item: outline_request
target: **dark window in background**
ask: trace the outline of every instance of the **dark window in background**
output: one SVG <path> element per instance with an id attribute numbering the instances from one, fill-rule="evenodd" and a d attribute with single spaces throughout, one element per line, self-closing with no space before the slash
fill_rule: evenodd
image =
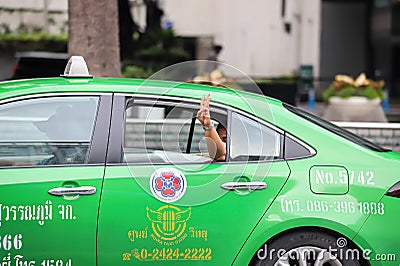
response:
<path id="1" fill-rule="evenodd" d="M 195 60 L 198 46 L 197 48 L 197 43 L 198 39 L 194 37 L 182 37 L 183 43 L 183 48 L 189 55 L 188 61 L 189 60 Z"/>
<path id="2" fill-rule="evenodd" d="M 368 17 L 368 2 L 356 0 L 339 1 L 335 0 L 323 0 L 321 4 L 321 36 L 320 59 L 320 77 L 325 81 L 321 83 L 321 88 L 327 88 L 336 74 L 341 73 L 353 76 L 357 76 L 363 72 L 369 72 L 370 68 L 369 63 L 371 52 L 368 45 L 369 34 Z"/>
<path id="3" fill-rule="evenodd" d="M 63 53 L 37 52 L 23 52 L 16 54 L 16 65 L 14 66 L 12 79 L 40 78 L 41 77 L 57 77 L 61 75 L 64 71 L 68 59 L 68 55 Z"/>
<path id="4" fill-rule="evenodd" d="M 392 79 L 391 83 L 393 90 L 391 91 L 392 93 L 391 97 L 392 96 L 394 95 L 398 97 L 398 95 L 400 95 L 400 69 L 400 43 L 396 43 L 398 44 L 394 44 L 392 50 Z M 397 91 L 392 91 L 395 90 Z"/>
<path id="5" fill-rule="evenodd" d="M 394 2 L 392 8 L 392 34 L 395 35 L 400 35 L 400 3 L 398 2 Z"/>

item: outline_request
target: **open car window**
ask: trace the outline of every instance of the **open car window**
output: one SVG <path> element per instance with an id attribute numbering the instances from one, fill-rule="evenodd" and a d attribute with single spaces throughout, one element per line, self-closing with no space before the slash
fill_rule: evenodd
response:
<path id="1" fill-rule="evenodd" d="M 204 163 L 213 161 L 208 154 L 207 145 L 204 136 L 204 131 L 201 124 L 197 119 L 198 105 L 179 102 L 160 101 L 148 100 L 136 100 L 132 99 L 127 103 L 125 123 L 123 153 L 123 158 L 126 163 L 175 163 Z M 211 110 L 211 117 L 214 118 L 215 124 L 222 123 L 226 123 L 226 113 L 222 112 L 215 112 Z"/>

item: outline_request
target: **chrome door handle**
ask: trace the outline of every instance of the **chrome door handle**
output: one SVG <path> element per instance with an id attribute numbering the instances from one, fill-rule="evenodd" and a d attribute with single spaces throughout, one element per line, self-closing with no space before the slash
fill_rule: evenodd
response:
<path id="1" fill-rule="evenodd" d="M 50 189 L 48 192 L 49 194 L 57 196 L 70 195 L 88 195 L 95 194 L 96 192 L 96 188 L 92 186 L 82 186 L 80 187 L 74 187 L 70 188 L 66 187 L 61 187 Z"/>
<path id="2" fill-rule="evenodd" d="M 262 190 L 266 188 L 267 186 L 268 185 L 264 182 L 229 182 L 222 184 L 221 187 L 222 188 L 226 190 L 247 189 L 254 190 Z"/>

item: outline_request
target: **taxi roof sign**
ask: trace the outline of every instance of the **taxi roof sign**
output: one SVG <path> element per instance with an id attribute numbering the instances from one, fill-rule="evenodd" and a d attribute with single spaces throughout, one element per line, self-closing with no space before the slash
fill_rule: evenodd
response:
<path id="1" fill-rule="evenodd" d="M 65 68 L 64 73 L 62 76 L 65 77 L 92 78 L 93 76 L 89 74 L 89 72 L 85 59 L 81 56 L 71 56 Z"/>

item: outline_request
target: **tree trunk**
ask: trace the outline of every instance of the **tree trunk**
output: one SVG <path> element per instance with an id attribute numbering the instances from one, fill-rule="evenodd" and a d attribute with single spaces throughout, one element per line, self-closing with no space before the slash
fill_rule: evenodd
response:
<path id="1" fill-rule="evenodd" d="M 94 76 L 111 77 L 117 77 L 121 76 L 118 19 L 118 0 L 69 0 L 69 38 L 68 47 L 69 55 L 82 55 L 87 62 L 90 74 Z"/>

